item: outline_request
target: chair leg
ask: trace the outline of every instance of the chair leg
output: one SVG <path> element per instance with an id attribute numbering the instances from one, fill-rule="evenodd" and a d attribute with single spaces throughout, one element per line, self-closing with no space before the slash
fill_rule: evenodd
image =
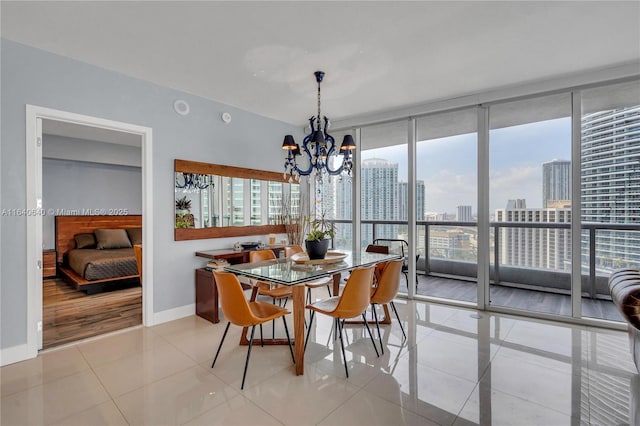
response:
<path id="1" fill-rule="evenodd" d="M 406 339 L 407 338 L 401 321 L 398 314 L 397 310 L 393 301 L 389 303 L 390 304 L 395 314 L 401 328 L 401 330 L 403 334 L 404 339 Z"/>
<path id="2" fill-rule="evenodd" d="M 307 304 L 311 304 L 312 303 L 311 298 L 311 288 L 307 287 L 307 291 L 306 298 Z"/>
<path id="3" fill-rule="evenodd" d="M 331 289 L 329 285 L 325 286 L 327 287 L 327 292 L 328 290 L 329 297 L 332 297 Z"/>
<path id="4" fill-rule="evenodd" d="M 248 366 L 251 353 L 255 329 L 255 325 L 252 327 L 250 339 L 248 347 L 247 355 L 244 369 L 242 382 L 241 386 L 241 390 L 243 389 L 245 381 Z"/>
<path id="5" fill-rule="evenodd" d="M 370 328 L 366 319 L 365 313 L 363 311 L 362 315 L 363 321 L 365 325 L 373 345 L 377 356 L 378 358 L 380 355 L 380 353 L 379 353 L 371 332 Z"/>
<path id="6" fill-rule="evenodd" d="M 288 330 L 288 328 L 285 317 L 283 316 L 282 318 L 283 320 L 285 332 L 288 342 L 292 359 L 293 363 L 295 364 L 295 358 L 290 337 Z"/>
<path id="7" fill-rule="evenodd" d="M 263 328 L 261 323 L 260 326 L 260 333 L 261 347 L 264 347 L 263 332 Z"/>
<path id="8" fill-rule="evenodd" d="M 376 310 L 375 308 L 375 304 L 371 304 L 371 307 L 375 321 L 377 329 L 378 335 L 380 341 L 381 347 L 381 351 L 383 355 L 384 353 L 383 344 L 381 336 L 380 328 L 379 327 L 379 323 Z"/>
<path id="9" fill-rule="evenodd" d="M 312 310 L 311 313 L 310 319 L 309 326 L 307 330 L 307 335 L 305 340 L 304 349 L 305 350 L 306 350 L 307 344 L 309 339 L 311 327 L 313 322 L 315 311 Z"/>
<path id="10" fill-rule="evenodd" d="M 344 346 L 342 332 L 342 326 L 338 318 L 338 324 L 340 341 L 342 354 L 343 356 L 343 360 L 345 368 L 346 377 L 348 378 L 349 377 L 348 373 L 348 369 L 346 356 Z"/>
<path id="11" fill-rule="evenodd" d="M 222 339 L 220 343 L 213 361 L 211 368 L 213 368 L 215 364 L 221 349 L 231 323 L 229 322 L 228 322 L 224 332 L 223 335 Z"/>

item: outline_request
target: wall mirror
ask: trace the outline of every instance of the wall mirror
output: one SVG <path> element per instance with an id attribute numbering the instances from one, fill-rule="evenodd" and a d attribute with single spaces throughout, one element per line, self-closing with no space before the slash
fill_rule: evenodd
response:
<path id="1" fill-rule="evenodd" d="M 300 184 L 290 183 L 279 173 L 177 159 L 174 163 L 175 181 L 175 240 L 187 240 L 282 233 L 286 232 L 282 219 L 283 210 L 289 208 L 293 214 L 298 214 L 300 207 Z"/>

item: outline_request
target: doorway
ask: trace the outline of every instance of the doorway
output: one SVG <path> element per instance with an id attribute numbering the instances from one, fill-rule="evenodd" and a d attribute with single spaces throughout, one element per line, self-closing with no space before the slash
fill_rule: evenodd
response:
<path id="1" fill-rule="evenodd" d="M 146 326 L 153 325 L 153 242 L 152 233 L 153 219 L 151 207 L 152 203 L 152 132 L 150 128 L 57 110 L 27 105 L 26 110 L 26 149 L 27 159 L 26 164 L 27 180 L 26 185 L 27 211 L 44 212 L 39 215 L 34 214 L 27 217 L 27 347 L 28 357 L 35 357 L 43 345 L 43 290 L 42 286 L 43 272 L 42 250 L 43 246 L 43 217 L 47 212 L 43 210 L 42 198 L 43 188 L 43 123 L 58 125 L 74 125 L 97 134 L 101 133 L 118 132 L 138 139 L 141 147 L 142 202 L 143 256 L 143 274 L 146 283 L 142 288 L 142 323 Z"/>

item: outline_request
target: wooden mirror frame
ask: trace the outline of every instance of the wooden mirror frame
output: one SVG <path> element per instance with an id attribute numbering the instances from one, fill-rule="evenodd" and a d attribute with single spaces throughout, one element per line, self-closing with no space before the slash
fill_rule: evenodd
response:
<path id="1" fill-rule="evenodd" d="M 181 172 L 251 179 L 255 179 L 285 183 L 290 183 L 283 178 L 283 174 L 281 173 L 208 163 L 176 159 L 174 161 L 174 173 Z M 195 228 L 174 228 L 174 240 L 177 241 L 218 238 L 257 235 L 278 234 L 286 234 L 285 225 L 254 225 L 252 226 L 238 226 Z"/>

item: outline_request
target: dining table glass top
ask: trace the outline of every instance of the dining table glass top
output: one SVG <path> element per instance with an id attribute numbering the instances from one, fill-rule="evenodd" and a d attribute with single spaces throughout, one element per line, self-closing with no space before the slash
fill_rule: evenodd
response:
<path id="1" fill-rule="evenodd" d="M 320 277 L 329 276 L 340 272 L 354 269 L 358 267 L 367 266 L 400 258 L 399 254 L 385 254 L 362 252 L 353 252 L 342 250 L 346 257 L 337 262 L 317 264 L 303 263 L 298 263 L 291 259 L 285 258 L 258 262 L 228 265 L 224 267 L 225 271 L 255 279 L 286 285 L 294 285 L 301 284 Z"/>

